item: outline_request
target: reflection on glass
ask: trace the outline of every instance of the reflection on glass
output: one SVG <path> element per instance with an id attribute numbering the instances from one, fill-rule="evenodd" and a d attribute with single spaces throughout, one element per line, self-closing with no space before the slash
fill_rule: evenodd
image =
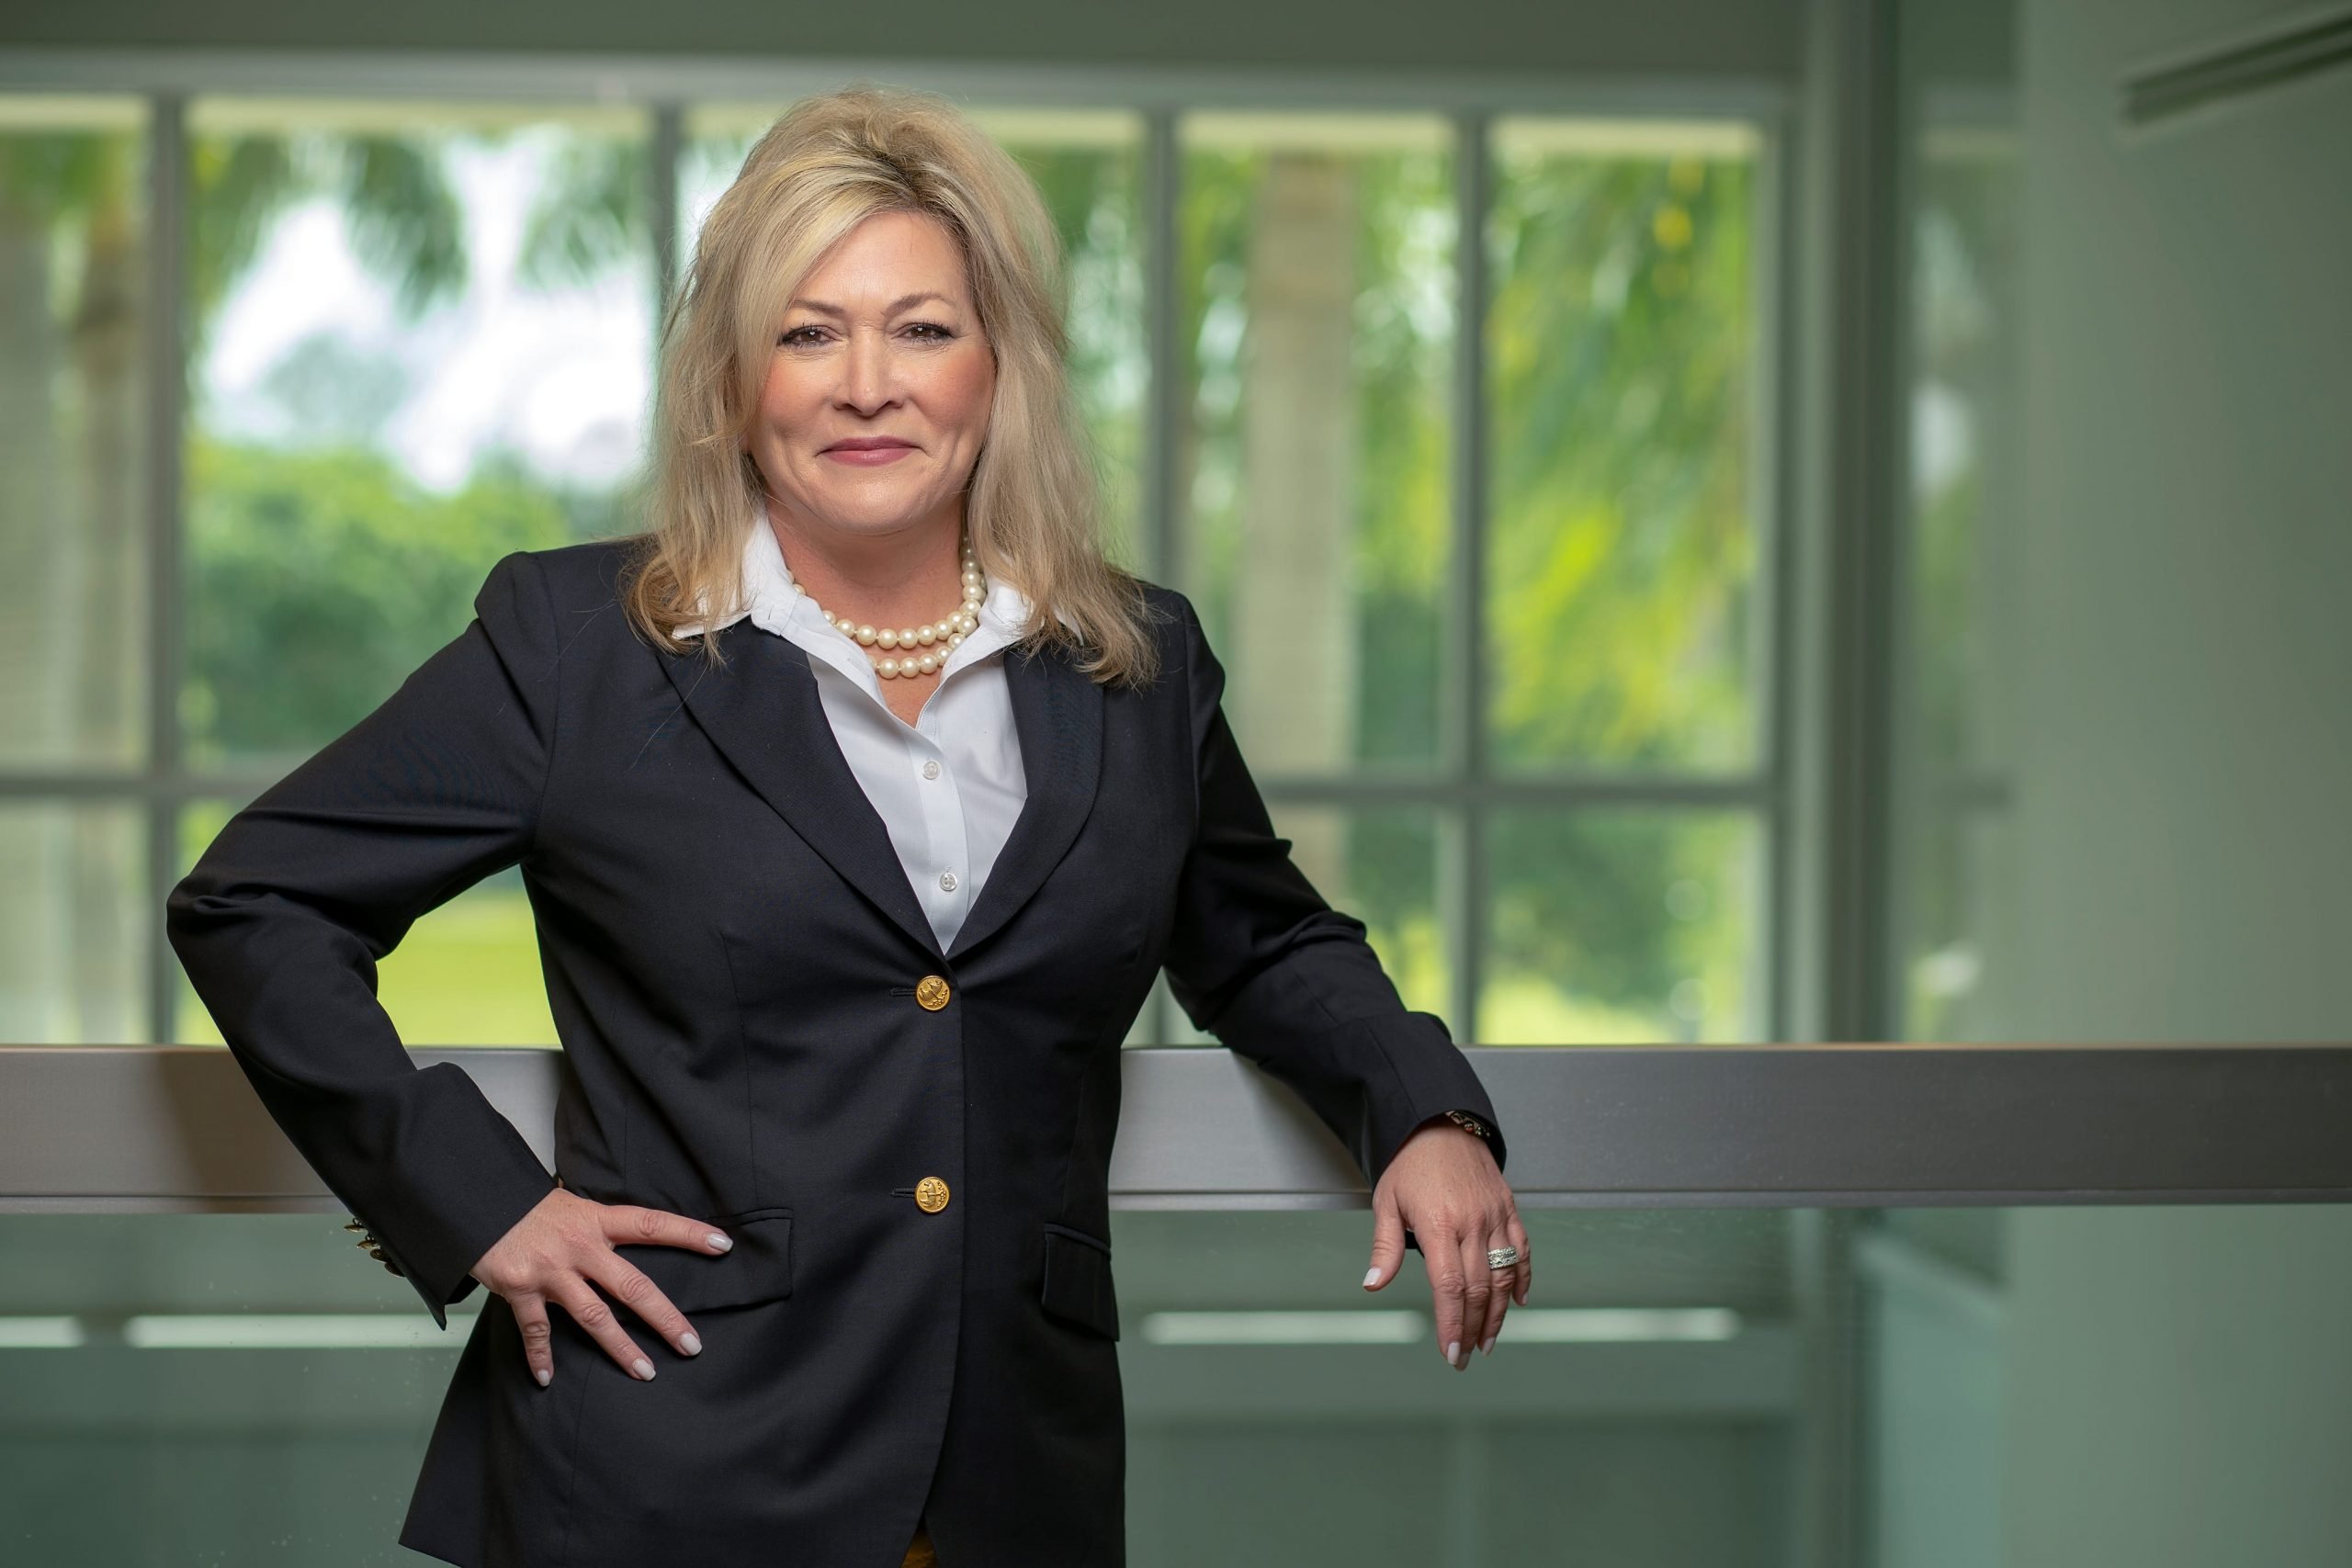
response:
<path id="1" fill-rule="evenodd" d="M 559 1041 L 547 998 L 533 913 L 517 867 L 497 872 L 415 921 L 395 949 L 377 964 L 377 995 L 404 1043 L 411 1045 L 551 1045 Z M 177 996 L 174 1038 L 180 1043 L 219 1044 L 222 1039 L 209 1012 L 175 964 Z M 229 818 L 232 809 L 220 802 L 194 806 L 182 815 L 180 840 L 184 868 L 191 866 Z"/>
<path id="2" fill-rule="evenodd" d="M 2015 131 L 1997 123 L 1923 126 L 1912 185 L 1913 266 L 1907 298 L 1912 375 L 1908 487 L 1907 684 L 1897 707 L 1905 784 L 1899 799 L 1905 1035 L 1918 1040 L 1986 1039 L 1998 1026 L 1982 1015 L 1986 898 L 2004 818 L 1996 769 L 2001 765 L 2005 690 L 1990 671 L 2013 549 L 2017 499 L 2016 217 L 2018 173 Z"/>
<path id="3" fill-rule="evenodd" d="M 1480 1044 L 1715 1043 L 1759 1039 L 1761 832 L 1755 818 L 1741 813 L 1612 808 L 1497 811 L 1487 818 L 1483 849 L 1491 892 L 1487 964 L 1480 981 L 1476 1041 Z"/>
<path id="4" fill-rule="evenodd" d="M 148 511 L 145 349 L 145 109 L 136 99 L 0 95 L 0 765 L 31 767 L 136 766 L 145 758 L 147 631 L 152 623 L 144 542 Z"/>
<path id="5" fill-rule="evenodd" d="M 1285 804 L 1271 809 L 1276 833 L 1291 840 L 1293 859 L 1329 905 L 1366 924 L 1367 939 L 1408 1008 L 1446 1014 L 1450 970 L 1439 918 L 1437 826 L 1433 811 L 1417 807 L 1345 810 Z"/>
<path id="6" fill-rule="evenodd" d="M 1140 188 L 1141 121 L 1127 113 L 972 106 L 965 112 L 1024 166 L 1043 193 L 1063 248 L 1069 293 L 1068 321 L 1071 381 L 1102 473 L 1106 535 L 1112 558 L 1137 571 L 1144 412 L 1148 380 L 1144 336 Z M 688 111 L 679 178 L 678 263 L 682 276 L 708 210 L 736 176 L 756 139 L 785 109 L 782 104 L 710 104 Z"/>
<path id="7" fill-rule="evenodd" d="M 1277 1562 L 1299 1568 L 1602 1562 L 1632 1568 L 1812 1568 L 1825 1531 L 1845 1535 L 1872 1567 L 2340 1562 L 2346 1552 L 2340 1458 L 2352 1445 L 2352 1350 L 2337 1310 L 2352 1283 L 2352 1206 L 2292 1204 L 1985 1210 L 1522 1209 L 1534 1269 L 1530 1305 L 1511 1308 L 1495 1349 L 1458 1373 L 1442 1364 L 1420 1255 L 1380 1292 L 1362 1290 L 1370 1218 L 1357 1212 L 1115 1212 L 1113 1229 L 1128 1440 L 1128 1560 L 1138 1568 Z M 145 1565 L 386 1563 L 442 1392 L 485 1297 L 477 1291 L 436 1334 L 411 1290 L 356 1249 L 333 1215 L 0 1215 L 0 1513 L 24 1562 Z"/>
<path id="8" fill-rule="evenodd" d="M 1581 765 L 1736 770 L 1758 757 L 1752 639 L 1757 548 L 1751 473 L 1757 311 L 1751 277 L 1755 133 L 1741 124 L 1611 123 L 1507 118 L 1494 130 L 1495 201 L 1490 216 L 1488 605 L 1491 754 L 1508 770 Z"/>
<path id="9" fill-rule="evenodd" d="M 1449 126 L 1436 117 L 1200 114 L 1184 118 L 1179 300 L 1191 427 L 1182 461 L 1188 587 L 1228 674 L 1225 708 L 1245 754 L 1261 775 L 1343 771 L 1365 762 L 1430 764 L 1435 759 L 1449 506 L 1451 369 L 1457 320 L 1453 141 Z"/>
<path id="10" fill-rule="evenodd" d="M 180 703 L 192 759 L 297 761 L 359 719 L 464 625 L 487 569 L 505 553 L 636 530 L 621 502 L 640 454 L 650 374 L 651 306 L 642 116 L 633 111 L 569 114 L 433 104 L 295 104 L 206 98 L 190 109 L 191 402 L 187 460 L 189 674 Z"/>
<path id="11" fill-rule="evenodd" d="M 0 902 L 0 1044 L 139 1043 L 146 1037 L 142 979 L 151 943 L 161 935 L 144 894 L 145 838 L 137 807 L 62 802 L 12 802 L 0 807 L 0 884 L 8 893 Z"/>

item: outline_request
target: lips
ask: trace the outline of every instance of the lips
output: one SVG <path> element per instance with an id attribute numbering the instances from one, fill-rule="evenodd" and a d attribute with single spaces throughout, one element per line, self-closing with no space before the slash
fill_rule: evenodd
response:
<path id="1" fill-rule="evenodd" d="M 828 452 L 867 452 L 912 449 L 913 444 L 898 438 L 876 437 L 872 438 L 850 438 L 834 444 L 824 450 Z"/>
<path id="2" fill-rule="evenodd" d="M 839 464 L 865 468 L 881 468 L 902 460 L 918 449 L 910 444 L 888 440 L 878 442 L 867 441 L 841 443 L 825 449 L 821 455 Z"/>

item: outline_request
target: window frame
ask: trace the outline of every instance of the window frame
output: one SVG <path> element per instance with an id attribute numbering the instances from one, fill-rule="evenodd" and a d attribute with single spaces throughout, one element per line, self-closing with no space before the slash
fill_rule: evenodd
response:
<path id="1" fill-rule="evenodd" d="M 1463 1039 L 1474 1038 L 1492 892 L 1479 843 L 1495 810 L 1623 807 L 1741 812 L 1754 821 L 1760 846 L 1745 1037 L 1761 1043 L 1844 1015 L 1848 1039 L 1880 1036 L 1837 1002 L 1877 960 L 1823 939 L 1883 897 L 1838 871 L 1831 745 L 1853 746 L 1857 731 L 1826 722 L 1838 699 L 1803 694 L 1793 605 L 1825 568 L 1794 525 L 1819 509 L 1797 483 L 1806 444 L 1791 322 L 1803 308 L 1796 260 L 1819 241 L 1822 219 L 1805 208 L 1807 176 L 1827 190 L 1834 229 L 1851 234 L 1883 220 L 1878 202 L 1799 164 L 1798 117 L 1820 111 L 1811 96 L 1777 78 L 1197 70 L 1125 66 L 1007 68 L 914 64 L 893 67 L 892 78 L 980 106 L 1117 110 L 1139 119 L 1147 395 L 1137 539 L 1143 570 L 1160 581 L 1182 581 L 1181 475 L 1172 462 L 1189 416 L 1180 363 L 1173 218 L 1182 197 L 1182 116 L 1202 109 L 1438 114 L 1455 135 L 1458 306 L 1453 367 L 1448 629 L 1440 692 L 1451 726 L 1437 770 L 1414 781 L 1265 774 L 1260 780 L 1271 807 L 1427 806 L 1439 822 L 1438 901 L 1448 950 L 1449 1018 Z M 1494 193 L 1493 122 L 1524 117 L 1739 120 L 1755 134 L 1748 516 L 1754 537 L 1754 765 L 1742 774 L 1627 776 L 1595 770 L 1502 777 L 1488 766 L 1482 649 L 1486 636 L 1487 211 Z M 640 109 L 649 118 L 655 286 L 664 298 L 674 282 L 680 166 L 687 113 L 699 102 L 790 97 L 839 85 L 848 67 L 821 62 L 741 62 L 532 57 L 52 51 L 0 61 L 0 93 L 100 92 L 141 97 L 148 108 L 147 555 L 154 632 L 147 655 L 149 756 L 144 769 L 0 776 L 0 800 L 137 804 L 146 818 L 146 888 L 153 909 L 181 875 L 181 812 L 199 799 L 250 800 L 275 779 L 270 769 L 187 767 L 173 700 L 186 674 L 183 342 L 188 104 L 198 96 L 359 96 Z M 143 956 L 149 1036 L 169 1041 L 183 986 L 167 945 L 156 939 Z M 1197 1041 L 1160 981 L 1131 1039 Z M 1863 715 L 1862 744 L 1883 748 L 1884 726 Z M 1852 595 L 1831 593 L 1828 615 L 1856 615 Z"/>

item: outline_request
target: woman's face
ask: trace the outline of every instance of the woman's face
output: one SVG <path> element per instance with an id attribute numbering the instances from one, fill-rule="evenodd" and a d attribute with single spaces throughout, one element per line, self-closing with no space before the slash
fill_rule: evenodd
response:
<path id="1" fill-rule="evenodd" d="M 772 349 L 756 419 L 745 442 L 774 495 L 798 526 L 864 536 L 886 536 L 943 516 L 960 517 L 961 497 L 987 432 L 995 378 L 994 358 L 972 304 L 960 247 L 944 226 L 926 214 L 895 211 L 872 215 L 828 251 L 789 301 Z"/>

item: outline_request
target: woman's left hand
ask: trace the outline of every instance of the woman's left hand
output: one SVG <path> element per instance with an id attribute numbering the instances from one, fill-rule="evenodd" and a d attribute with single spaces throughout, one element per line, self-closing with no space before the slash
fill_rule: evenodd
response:
<path id="1" fill-rule="evenodd" d="M 1513 1195 L 1483 1139 L 1445 1117 L 1424 1122 L 1407 1140 L 1384 1172 L 1373 1194 L 1374 1235 L 1366 1290 L 1384 1289 L 1401 1266 L 1408 1227 L 1416 1238 L 1430 1279 L 1438 1344 L 1456 1371 L 1468 1366 L 1468 1345 L 1479 1345 L 1489 1355 L 1510 1304 L 1526 1305 L 1532 1276 L 1529 1238 L 1516 1210 Z M 1519 1248 L 1519 1261 L 1501 1269 L 1490 1269 L 1487 1252 L 1506 1246 Z"/>

